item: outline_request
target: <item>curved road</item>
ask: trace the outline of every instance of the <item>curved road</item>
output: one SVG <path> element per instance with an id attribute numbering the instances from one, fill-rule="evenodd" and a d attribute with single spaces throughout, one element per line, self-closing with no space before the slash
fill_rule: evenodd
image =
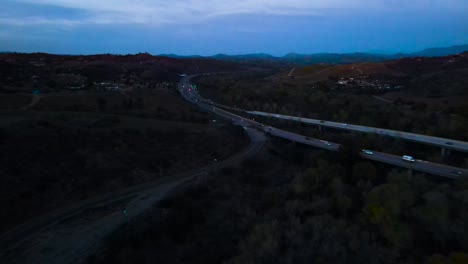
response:
<path id="1" fill-rule="evenodd" d="M 209 100 L 202 98 L 190 83 L 190 79 L 195 76 L 186 76 L 179 82 L 178 90 L 185 99 L 194 104 L 205 111 L 210 112 L 239 125 L 255 128 L 268 134 L 291 141 L 331 151 L 338 151 L 341 145 L 335 143 L 313 138 L 311 138 L 298 134 L 276 128 L 270 126 L 266 126 L 263 124 L 232 113 L 224 110 L 216 106 Z"/>

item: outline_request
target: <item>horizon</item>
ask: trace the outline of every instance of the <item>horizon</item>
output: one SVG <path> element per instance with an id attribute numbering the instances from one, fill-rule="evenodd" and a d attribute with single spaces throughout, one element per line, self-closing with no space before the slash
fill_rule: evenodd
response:
<path id="1" fill-rule="evenodd" d="M 392 56 L 401 54 L 406 55 L 411 55 L 411 54 L 431 49 L 446 49 L 454 47 L 464 46 L 468 46 L 468 43 L 464 44 L 460 44 L 451 46 L 439 47 L 428 47 L 421 50 L 416 50 L 408 52 L 404 52 L 388 53 L 376 51 L 357 51 L 342 53 L 325 52 L 303 53 L 290 52 L 280 55 L 274 55 L 269 53 L 261 52 L 243 53 L 233 54 L 219 53 L 206 55 L 194 54 L 184 55 L 172 53 L 153 53 L 146 51 L 141 51 L 133 53 L 90 53 L 86 54 L 82 53 L 56 53 L 37 51 L 28 52 L 14 51 L 0 51 L 0 53 L 7 54 L 11 54 L 15 53 L 20 54 L 33 54 L 42 53 L 50 55 L 63 56 L 86 56 L 107 55 L 122 56 L 144 54 L 148 54 L 152 56 L 164 56 L 197 57 L 201 57 L 206 58 L 213 57 L 221 55 L 226 56 L 234 56 L 257 55 L 266 55 L 271 56 L 275 58 L 280 58 L 285 57 L 291 54 L 303 55 L 332 54 L 364 54 L 380 56 Z"/>
<path id="2" fill-rule="evenodd" d="M 465 14 L 468 10 L 468 3 L 463 0 L 417 0 L 410 3 L 399 3 L 395 0 L 370 1 L 366 0 L 335 0 L 325 3 L 318 1 L 293 0 L 286 3 L 278 0 L 264 1 L 238 1 L 234 3 L 218 0 L 205 1 L 197 0 L 176 0 L 169 3 L 158 1 L 140 1 L 136 4 L 129 0 L 106 1 L 24 0 L 6 0 L 0 13 L 0 50 L 29 53 L 40 52 L 55 54 L 132 54 L 144 51 L 153 54 L 176 54 L 180 56 L 212 56 L 218 54 L 236 55 L 243 54 L 264 53 L 279 57 L 289 53 L 307 54 L 320 53 L 368 53 L 385 54 L 408 53 L 435 47 L 446 47 L 468 43 L 468 19 Z"/>

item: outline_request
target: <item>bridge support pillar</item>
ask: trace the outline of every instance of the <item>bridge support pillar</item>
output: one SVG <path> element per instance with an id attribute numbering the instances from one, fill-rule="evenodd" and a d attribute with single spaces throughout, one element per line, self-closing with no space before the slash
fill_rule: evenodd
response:
<path id="1" fill-rule="evenodd" d="M 318 128 L 319 132 L 322 132 L 322 126 L 319 125 Z"/>
<path id="2" fill-rule="evenodd" d="M 441 156 L 444 158 L 449 156 L 451 152 L 451 151 L 450 149 L 442 148 L 441 149 Z"/>

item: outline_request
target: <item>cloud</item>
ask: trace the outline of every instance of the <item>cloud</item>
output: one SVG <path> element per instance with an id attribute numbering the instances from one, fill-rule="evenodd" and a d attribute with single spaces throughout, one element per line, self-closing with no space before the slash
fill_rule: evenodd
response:
<path id="1" fill-rule="evenodd" d="M 84 23 L 79 21 L 74 20 L 60 19 L 50 19 L 43 17 L 27 17 L 22 19 L 10 18 L 0 18 L 0 24 L 15 26 L 20 26 L 41 25 L 54 25 L 59 24 L 65 26 L 73 26 L 78 25 Z"/>
<path id="2" fill-rule="evenodd" d="M 139 24 L 152 25 L 185 24 L 195 23 L 230 15 L 251 14 L 292 16 L 296 15 L 309 16 L 316 16 L 325 15 L 332 10 L 347 10 L 351 12 L 372 9 L 380 10 L 411 9 L 420 10 L 426 8 L 438 8 L 467 9 L 466 0 L 416 0 L 410 1 L 390 0 L 265 0 L 151 0 L 16 0 L 15 3 L 20 3 L 24 6 L 28 4 L 32 6 L 44 5 L 79 11 L 83 16 L 70 18 L 66 16 L 50 18 L 39 13 L 27 16 L 10 16 L 6 14 L 0 14 L 0 23 L 17 25 L 40 24 L 78 25 L 83 24 Z"/>

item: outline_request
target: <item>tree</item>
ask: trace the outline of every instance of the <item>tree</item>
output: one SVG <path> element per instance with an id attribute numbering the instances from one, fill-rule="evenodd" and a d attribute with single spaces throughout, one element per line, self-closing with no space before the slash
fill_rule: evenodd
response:
<path id="1" fill-rule="evenodd" d="M 234 259 L 231 263 L 274 263 L 276 259 L 277 255 L 280 248 L 281 230 L 278 221 L 273 221 L 268 223 L 262 223 L 255 226 L 244 242 L 241 243 L 240 247 L 241 255 Z"/>
<path id="2" fill-rule="evenodd" d="M 451 230 L 450 204 L 445 193 L 435 190 L 424 193 L 423 197 L 424 199 L 424 204 L 412 209 L 412 215 L 417 223 L 420 223 L 422 228 L 431 235 L 438 247 L 445 247 L 452 237 Z"/>
<path id="3" fill-rule="evenodd" d="M 347 213 L 352 207 L 352 199 L 347 196 L 343 194 L 337 194 L 333 196 L 333 206 L 338 213 L 343 216 L 347 214 Z"/>
<path id="4" fill-rule="evenodd" d="M 329 184 L 333 179 L 341 177 L 344 173 L 344 169 L 339 165 L 330 164 L 324 160 L 319 160 L 316 167 L 307 169 L 306 171 L 299 174 L 295 179 L 292 186 L 295 193 L 301 196 L 311 197 L 317 193 L 322 193 L 327 190 L 331 191 L 331 185 Z"/>
<path id="5" fill-rule="evenodd" d="M 414 204 L 415 198 L 409 186 L 399 185 L 396 183 L 386 183 L 376 187 L 368 194 L 363 211 L 366 219 L 371 223 L 377 226 L 382 237 L 396 249 L 400 250 L 412 247 L 413 236 L 411 228 L 405 223 L 400 221 L 401 214 L 409 209 L 408 208 Z"/>
<path id="6" fill-rule="evenodd" d="M 357 162 L 353 167 L 353 179 L 356 180 L 368 180 L 372 181 L 377 175 L 377 171 L 374 165 L 370 162 Z"/>

